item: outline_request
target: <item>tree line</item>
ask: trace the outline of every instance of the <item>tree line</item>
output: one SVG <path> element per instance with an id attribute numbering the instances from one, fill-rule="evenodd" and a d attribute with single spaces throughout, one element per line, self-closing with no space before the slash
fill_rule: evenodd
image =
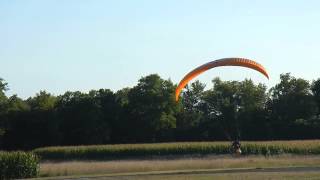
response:
<path id="1" fill-rule="evenodd" d="M 141 78 L 134 87 L 124 88 L 116 92 L 106 89 L 92 90 L 87 93 L 77 91 L 73 92 L 68 91 L 61 95 L 55 96 L 45 91 L 41 91 L 34 96 L 27 99 L 22 99 L 15 95 L 7 97 L 5 93 L 8 89 L 8 84 L 0 78 L 0 149 L 10 150 L 17 149 L 32 149 L 38 147 L 64 145 L 112 144 L 123 143 L 159 142 L 178 141 L 203 141 L 232 140 L 236 138 L 246 140 L 312 139 L 320 138 L 320 79 L 310 82 L 304 79 L 293 77 L 290 73 L 280 74 L 280 82 L 268 90 L 264 84 L 256 84 L 251 80 L 247 79 L 242 81 L 223 81 L 218 78 L 212 79 L 212 85 L 206 88 L 203 83 L 196 81 L 187 86 L 181 96 L 179 102 L 175 102 L 174 94 L 176 85 L 170 80 L 162 79 L 158 74 L 152 74 Z"/>

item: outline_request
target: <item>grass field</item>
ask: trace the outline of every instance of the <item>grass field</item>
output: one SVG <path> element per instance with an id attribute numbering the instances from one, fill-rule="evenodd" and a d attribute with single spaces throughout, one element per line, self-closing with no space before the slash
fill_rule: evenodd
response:
<path id="1" fill-rule="evenodd" d="M 320 167 L 320 140 L 307 140 L 303 141 L 276 141 L 242 142 L 242 147 L 243 155 L 240 157 L 234 157 L 230 155 L 229 150 L 230 142 L 200 142 L 178 143 L 135 144 L 107 145 L 85 146 L 54 147 L 40 148 L 33 151 L 42 159 L 40 166 L 40 176 L 44 177 L 65 176 L 108 175 L 119 173 L 159 172 L 164 171 L 189 170 L 217 169 L 248 168 L 287 167 L 305 166 L 303 167 Z M 310 172 L 306 174 L 300 173 L 293 175 L 290 173 L 275 173 L 271 174 L 265 173 L 251 174 L 250 177 L 257 175 L 268 177 L 268 175 L 275 178 L 288 176 L 289 179 L 294 178 L 299 179 L 303 178 L 318 177 L 319 173 L 314 172 Z M 165 177 L 167 179 L 212 179 L 212 175 L 218 179 L 232 179 L 233 175 L 224 176 L 220 174 L 210 175 L 192 175 L 185 177 L 177 175 Z M 150 179 L 165 178 L 160 175 L 147 177 L 147 175 L 140 178 Z M 248 179 L 246 173 L 240 173 L 238 177 L 243 177 L 243 179 Z M 137 177 L 131 177 L 129 179 L 134 179 Z"/>
<path id="2" fill-rule="evenodd" d="M 263 156 L 249 156 L 238 158 L 234 158 L 230 156 L 210 156 L 199 158 L 191 158 L 191 157 L 180 159 L 172 159 L 140 160 L 130 160 L 108 161 L 77 161 L 55 162 L 42 162 L 40 168 L 40 174 L 42 177 L 53 176 L 85 175 L 109 174 L 122 173 L 147 172 L 167 171 L 176 170 L 191 170 L 214 169 L 250 168 L 284 167 L 294 167 L 299 166 L 316 167 L 320 167 L 320 156 L 302 156 L 282 155 L 267 158 Z"/>

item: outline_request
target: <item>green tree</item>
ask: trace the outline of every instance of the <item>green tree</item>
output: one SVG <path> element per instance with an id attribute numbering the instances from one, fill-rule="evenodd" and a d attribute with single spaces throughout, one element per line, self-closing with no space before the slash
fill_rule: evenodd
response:
<path id="1" fill-rule="evenodd" d="M 212 128 L 218 126 L 222 129 L 222 131 L 229 140 L 232 140 L 236 138 L 240 138 L 242 133 L 242 129 L 249 129 L 245 125 L 249 123 L 260 124 L 259 119 L 250 119 L 250 114 L 264 108 L 264 104 L 266 100 L 266 86 L 262 84 L 256 85 L 250 80 L 245 80 L 241 82 L 237 81 L 222 81 L 218 78 L 213 80 L 213 88 L 207 91 L 204 98 L 206 110 L 207 119 L 210 124 L 206 126 Z M 212 130 L 208 129 L 208 134 L 212 133 Z"/>
<path id="2" fill-rule="evenodd" d="M 312 83 L 312 85 L 311 89 L 313 93 L 314 98 L 317 103 L 318 106 L 318 110 L 320 110 L 320 79 L 318 79 Z M 320 116 L 319 112 L 320 114 L 320 111 L 318 111 L 318 116 L 319 114 Z"/>
<path id="3" fill-rule="evenodd" d="M 0 99 L 6 98 L 5 91 L 9 90 L 8 89 L 8 83 L 3 80 L 5 79 L 0 78 Z"/>
<path id="4" fill-rule="evenodd" d="M 176 120 L 175 116 L 178 109 L 178 107 L 174 99 L 174 95 L 175 87 L 170 80 L 165 80 L 161 79 L 159 75 L 151 74 L 151 75 L 144 77 L 140 79 L 138 84 L 129 91 L 128 96 L 128 114 L 130 119 L 128 133 L 133 141 L 156 141 L 158 137 L 161 139 L 172 138 L 172 131 L 176 126 Z"/>
<path id="5" fill-rule="evenodd" d="M 111 120 L 116 114 L 114 107 L 115 101 L 115 97 L 114 93 L 109 90 L 100 89 L 99 91 L 90 91 L 88 94 L 79 92 L 67 92 L 63 95 L 58 97 L 58 117 L 61 122 L 61 130 L 63 134 L 63 144 L 100 144 L 109 142 L 111 130 L 110 126 Z"/>
<path id="6" fill-rule="evenodd" d="M 9 90 L 8 89 L 8 85 L 1 77 L 0 80 L 0 148 L 1 150 L 3 138 L 5 134 L 6 130 L 5 123 L 6 119 L 7 107 L 8 99 L 6 95 L 5 96 L 5 91 Z"/>
<path id="7" fill-rule="evenodd" d="M 177 116 L 177 139 L 180 140 L 195 140 L 199 138 L 200 137 L 199 130 L 199 126 L 204 114 L 202 106 L 203 104 L 203 97 L 205 85 L 199 81 L 196 81 L 186 86 L 185 91 L 183 91 L 183 96 L 180 101 L 181 101 L 181 105 L 182 107 Z"/>
<path id="8" fill-rule="evenodd" d="M 290 75 L 290 73 L 280 74 L 280 83 L 276 84 L 270 91 L 271 95 L 271 99 L 269 101 L 269 109 L 271 113 L 271 118 L 275 134 L 278 134 L 277 137 L 284 138 L 298 138 L 307 135 L 308 132 L 305 132 L 301 126 L 308 123 L 317 113 L 318 109 L 315 101 L 311 93 L 310 85 L 308 81 L 300 78 L 296 78 Z"/>
<path id="9" fill-rule="evenodd" d="M 7 117 L 8 131 L 5 137 L 5 146 L 9 149 L 31 149 L 37 147 L 51 145 L 55 145 L 59 143 L 60 136 L 58 130 L 58 123 L 55 118 L 55 105 L 56 97 L 44 91 L 42 91 L 34 97 L 30 97 L 25 101 L 21 99 L 15 95 L 11 96 L 8 101 L 8 112 Z"/>
<path id="10" fill-rule="evenodd" d="M 27 101 L 30 106 L 33 110 L 38 110 L 42 111 L 54 109 L 56 104 L 57 98 L 49 93 L 48 93 L 45 91 L 40 91 L 40 93 L 37 93 L 35 97 L 31 97 L 27 99 Z"/>
<path id="11" fill-rule="evenodd" d="M 8 83 L 6 83 L 1 77 L 0 79 L 0 115 L 4 113 L 6 113 L 7 109 L 7 103 L 8 99 L 5 93 L 8 89 Z"/>
<path id="12" fill-rule="evenodd" d="M 102 141 L 101 143 L 106 143 L 112 141 L 118 134 L 118 126 L 120 121 L 121 123 L 121 112 L 122 114 L 121 108 L 122 102 L 119 102 L 117 98 L 118 98 L 117 94 L 113 93 L 111 90 L 107 89 L 101 89 L 97 91 L 93 90 L 89 92 L 89 96 L 93 98 L 96 103 L 99 104 L 100 110 L 102 111 L 103 115 L 101 120 L 105 126 L 104 133 L 105 137 Z"/>
<path id="13" fill-rule="evenodd" d="M 24 101 L 24 100 L 20 98 L 16 95 L 11 95 L 13 96 L 9 97 L 8 101 L 7 110 L 9 113 L 16 112 L 25 111 L 29 111 L 31 109 L 28 103 Z"/>
<path id="14" fill-rule="evenodd" d="M 132 88 L 124 88 L 116 92 L 116 101 L 120 104 L 118 105 L 124 106 L 128 105 L 129 102 L 128 95 L 131 89 Z"/>
<path id="15" fill-rule="evenodd" d="M 115 97 L 115 104 L 116 108 L 115 112 L 108 112 L 116 116 L 112 119 L 111 128 L 112 126 L 111 141 L 113 143 L 125 143 L 129 141 L 131 137 L 130 137 L 129 133 L 131 129 L 130 125 L 129 107 L 128 109 L 129 102 L 128 95 L 131 90 L 131 88 L 124 88 L 116 92 Z"/>

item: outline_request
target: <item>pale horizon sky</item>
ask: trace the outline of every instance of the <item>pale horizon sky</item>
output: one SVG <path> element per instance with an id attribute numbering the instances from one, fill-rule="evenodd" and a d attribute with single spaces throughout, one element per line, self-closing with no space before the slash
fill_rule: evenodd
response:
<path id="1" fill-rule="evenodd" d="M 140 0 L 98 1 L 72 0 L 68 1 L 58 0 L 28 0 L 24 1 L 12 0 L 1 0 L 0 5 L 0 77 L 10 84 L 7 95 L 16 94 L 20 97 L 25 98 L 33 96 L 41 90 L 45 90 L 56 95 L 62 94 L 67 91 L 87 91 L 93 89 L 107 88 L 116 91 L 125 87 L 131 87 L 137 84 L 138 79 L 155 72 L 165 79 L 171 79 L 174 83 L 178 83 L 184 75 L 197 66 L 213 60 L 228 57 L 242 57 L 255 60 L 265 66 L 271 76 L 269 81 L 256 71 L 240 68 L 217 68 L 201 75 L 198 79 L 210 87 L 212 79 L 218 76 L 223 80 L 242 80 L 250 77 L 254 82 L 266 84 L 269 88 L 279 82 L 279 77 L 281 73 L 291 72 L 293 76 L 306 79 L 311 81 L 320 77 L 319 69 L 320 65 L 320 10 L 320 1 L 284 0 L 257 1 L 241 0 L 236 1 L 186 0 L 176 0 L 146 1 Z"/>

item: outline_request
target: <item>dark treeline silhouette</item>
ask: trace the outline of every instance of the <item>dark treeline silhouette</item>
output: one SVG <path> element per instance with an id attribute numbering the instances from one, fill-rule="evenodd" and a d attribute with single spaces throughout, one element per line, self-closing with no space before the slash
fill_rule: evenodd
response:
<path id="1" fill-rule="evenodd" d="M 254 84 L 251 80 L 237 81 L 223 81 L 218 78 L 213 80 L 213 86 L 205 89 L 205 85 L 198 81 L 188 85 L 183 92 L 179 102 L 175 102 L 174 93 L 176 85 L 169 80 L 165 80 L 155 74 L 141 78 L 136 86 L 113 92 L 108 89 L 93 90 L 88 93 L 77 92 L 67 92 L 59 96 L 55 96 L 45 91 L 41 91 L 33 97 L 24 100 L 14 95 L 8 98 L 5 93 L 8 88 L 7 82 L 0 78 L 0 149 L 10 150 L 17 149 L 31 149 L 44 146 L 104 144 L 153 142 L 176 141 L 198 141 L 231 140 L 238 138 L 245 140 L 313 139 L 320 138 L 320 118 L 319 114 L 320 102 L 320 79 L 312 82 L 299 78 L 293 77 L 288 73 L 280 75 L 280 82 L 269 90 L 262 84 Z"/>

